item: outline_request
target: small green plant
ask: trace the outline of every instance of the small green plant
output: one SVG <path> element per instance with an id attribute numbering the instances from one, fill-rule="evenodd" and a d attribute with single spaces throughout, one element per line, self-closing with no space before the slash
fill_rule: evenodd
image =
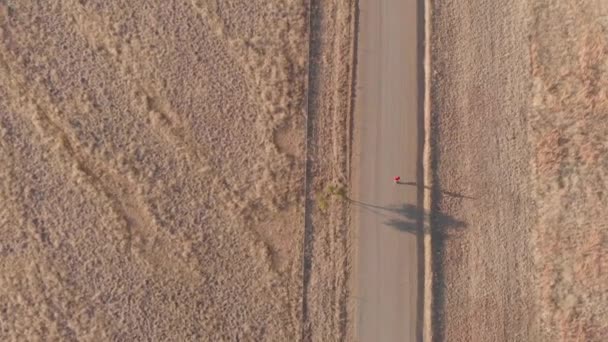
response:
<path id="1" fill-rule="evenodd" d="M 345 200 L 349 197 L 347 197 L 346 188 L 344 186 L 340 186 L 335 192 L 335 195 L 339 196 L 341 199 Z"/>
<path id="2" fill-rule="evenodd" d="M 344 200 L 348 199 L 347 194 L 346 188 L 343 186 L 332 185 L 328 185 L 319 197 L 317 201 L 319 209 L 323 212 L 326 212 L 329 207 L 330 202 L 332 197 L 336 196 Z"/>
<path id="3" fill-rule="evenodd" d="M 328 208 L 328 203 L 327 199 L 323 196 L 322 195 L 319 199 L 318 197 L 318 201 L 317 201 L 319 209 L 323 212 L 325 212 Z"/>

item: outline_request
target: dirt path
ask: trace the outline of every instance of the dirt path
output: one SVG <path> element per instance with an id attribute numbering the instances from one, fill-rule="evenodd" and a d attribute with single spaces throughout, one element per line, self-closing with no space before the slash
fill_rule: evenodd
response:
<path id="1" fill-rule="evenodd" d="M 419 130 L 422 101 L 422 89 L 420 29 L 421 18 L 417 0 L 360 1 L 360 12 L 355 129 L 351 207 L 356 231 L 356 267 L 354 281 L 355 315 L 354 330 L 355 338 L 360 341 L 413 341 L 421 338 L 420 312 L 423 273 L 419 231 L 423 214 L 420 208 L 421 199 L 419 188 L 421 173 L 419 162 L 421 149 Z M 400 175 L 403 183 L 395 186 L 391 180 L 394 175 Z"/>

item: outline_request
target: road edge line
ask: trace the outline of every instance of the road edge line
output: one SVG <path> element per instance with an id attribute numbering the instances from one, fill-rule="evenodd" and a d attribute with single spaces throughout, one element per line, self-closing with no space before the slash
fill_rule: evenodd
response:
<path id="1" fill-rule="evenodd" d="M 423 203 L 425 214 L 423 219 L 424 247 L 424 291 L 423 314 L 423 341 L 433 341 L 433 324 L 432 320 L 433 316 L 433 270 L 431 222 L 432 199 L 431 194 L 432 185 L 431 158 L 431 98 L 430 94 L 431 90 L 431 49 L 430 45 L 431 37 L 431 0 L 423 0 L 424 12 L 424 85 L 424 131 L 423 162 L 423 178 L 424 188 Z"/>

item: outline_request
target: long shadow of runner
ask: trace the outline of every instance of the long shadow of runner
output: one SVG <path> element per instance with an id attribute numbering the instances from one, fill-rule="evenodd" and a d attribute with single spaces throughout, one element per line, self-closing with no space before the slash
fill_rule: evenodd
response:
<path id="1" fill-rule="evenodd" d="M 463 229 L 467 227 L 466 222 L 459 220 L 436 209 L 431 212 L 426 211 L 418 206 L 410 204 L 405 204 L 390 206 L 380 206 L 351 199 L 347 199 L 351 205 L 370 212 L 379 217 L 385 218 L 384 224 L 392 227 L 402 232 L 407 232 L 416 236 L 418 253 L 417 260 L 418 279 L 417 290 L 420 297 L 416 304 L 419 315 L 419 320 L 423 312 L 423 298 L 425 282 L 424 276 L 422 276 L 425 272 L 423 238 L 424 234 L 431 234 L 440 241 L 434 243 L 431 252 L 435 253 L 449 237 L 453 231 Z M 434 282 L 433 289 L 433 296 L 438 295 L 443 303 L 443 292 Z M 417 326 L 417 340 L 422 340 L 422 327 L 419 323 Z M 437 262 L 434 260 L 432 272 L 437 272 Z M 435 310 L 435 304 L 432 310 Z M 432 317 L 436 317 L 434 313 Z"/>
<path id="2" fill-rule="evenodd" d="M 473 197 L 459 193 L 433 188 L 435 187 L 427 186 L 422 186 L 426 189 L 437 191 L 444 195 L 451 197 L 461 198 L 468 199 L 475 199 L 477 198 Z M 415 182 L 402 182 L 400 181 L 396 184 L 401 185 L 416 186 L 417 188 L 418 184 Z"/>
<path id="3" fill-rule="evenodd" d="M 351 199 L 348 199 L 351 204 L 360 208 L 371 212 L 387 219 L 384 223 L 400 231 L 416 234 L 422 233 L 424 228 L 423 224 L 431 219 L 435 227 L 445 231 L 453 229 L 460 229 L 466 227 L 466 223 L 448 215 L 435 211 L 431 214 L 430 212 L 426 212 L 415 205 L 409 204 L 405 204 L 393 206 L 380 206 Z"/>

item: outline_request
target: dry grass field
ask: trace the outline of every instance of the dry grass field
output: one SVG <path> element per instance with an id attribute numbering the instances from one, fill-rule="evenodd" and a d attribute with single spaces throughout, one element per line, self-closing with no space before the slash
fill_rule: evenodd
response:
<path id="1" fill-rule="evenodd" d="M 538 220 L 533 230 L 532 240 L 540 302 L 540 319 L 548 340 L 559 341 L 605 341 L 608 336 L 608 213 L 608 61 L 608 3 L 600 1 L 584 1 L 546 2 L 542 1 L 533 5 L 530 41 L 530 57 L 532 85 L 529 141 L 533 152 L 532 159 L 533 172 L 532 181 L 535 200 L 538 207 Z"/>
<path id="2" fill-rule="evenodd" d="M 0 1 L 0 286 L 0 341 L 132 340 L 177 341 L 263 340 L 294 341 L 301 335 L 302 262 L 302 236 L 304 228 L 305 91 L 308 48 L 307 1 L 41 1 L 8 1 Z"/>
<path id="3" fill-rule="evenodd" d="M 357 1 L 314 0 L 238 1 L 200 0 L 86 0 L 40 1 L 0 0 L 0 341 L 326 341 L 350 339 L 353 301 L 349 285 L 352 260 L 348 202 L 340 196 L 348 193 L 357 23 Z M 434 341 L 607 341 L 608 330 L 608 3 L 601 0 L 519 0 L 509 1 L 430 1 L 430 156 L 432 257 L 432 324 Z"/>
<path id="4" fill-rule="evenodd" d="M 432 101 L 434 211 L 464 221 L 467 227 L 458 231 L 446 228 L 438 221 L 434 226 L 434 335 L 437 340 L 468 341 L 605 341 L 608 337 L 608 203 L 606 196 L 608 189 L 608 58 L 608 4 L 604 1 L 517 1 L 497 3 L 481 0 L 462 5 L 459 1 L 435 2 L 433 7 L 432 58 Z M 441 195 L 445 190 L 461 192 L 475 199 L 465 200 Z"/>

